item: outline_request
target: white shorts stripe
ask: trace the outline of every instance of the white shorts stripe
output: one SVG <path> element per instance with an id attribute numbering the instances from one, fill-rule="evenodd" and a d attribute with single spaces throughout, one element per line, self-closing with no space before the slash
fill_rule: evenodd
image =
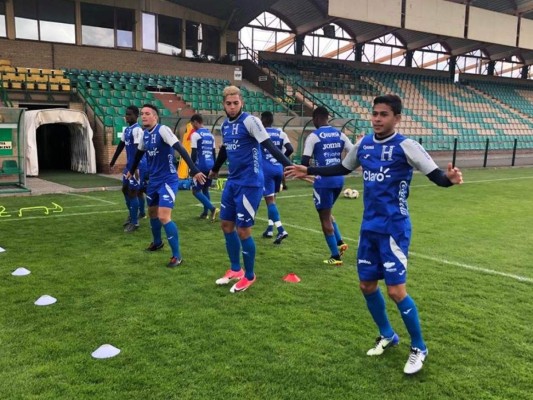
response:
<path id="1" fill-rule="evenodd" d="M 255 219 L 255 211 L 253 207 L 245 195 L 243 195 L 243 203 L 244 207 L 249 214 L 254 221 Z"/>
<path id="2" fill-rule="evenodd" d="M 397 244 L 392 236 L 389 237 L 390 247 L 391 249 L 394 254 L 399 260 L 403 265 L 406 270 L 407 268 L 407 258 L 401 249 Z"/>
<path id="3" fill-rule="evenodd" d="M 320 204 L 321 203 L 321 199 L 319 194 L 318 193 L 315 189 L 313 189 L 313 193 L 314 197 L 316 200 L 316 204 Z"/>
<path id="4" fill-rule="evenodd" d="M 167 192 L 170 196 L 172 199 L 173 204 L 175 201 L 175 194 L 171 187 L 167 184 L 165 182 L 165 187 Z"/>

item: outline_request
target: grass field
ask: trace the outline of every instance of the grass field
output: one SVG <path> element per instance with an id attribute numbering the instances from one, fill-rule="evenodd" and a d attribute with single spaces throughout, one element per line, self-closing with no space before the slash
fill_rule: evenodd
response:
<path id="1" fill-rule="evenodd" d="M 425 367 L 417 376 L 405 377 L 402 371 L 409 351 L 409 338 L 395 306 L 387 299 L 390 320 L 402 339 L 400 345 L 377 359 L 364 355 L 378 334 L 358 288 L 354 263 L 363 200 L 338 199 L 334 212 L 349 248 L 343 268 L 322 265 L 328 253 L 312 202 L 310 186 L 304 182 L 289 182 L 289 190 L 280 194 L 277 205 L 290 236 L 278 248 L 259 236 L 265 226 L 266 208 L 262 204 L 255 230 L 258 282 L 245 293 L 229 294 L 229 286 L 217 287 L 214 282 L 229 267 L 220 226 L 196 218 L 201 211 L 190 192 L 180 192 L 173 217 L 179 226 L 184 265 L 171 271 L 164 266 L 170 256 L 167 245 L 162 251 L 149 254 L 142 251 L 151 240 L 147 219 L 142 221 L 140 230 L 130 235 L 121 232 L 126 213 L 120 191 L 62 195 L 0 198 L 0 246 L 7 250 L 0 254 L 0 324 L 0 399 L 493 399 L 533 399 L 533 299 L 533 203 L 532 198 L 533 172 L 531 168 L 464 170 L 465 185 L 448 189 L 438 188 L 421 175 L 414 176 L 410 201 L 413 229 L 407 289 L 417 303 L 429 352 Z M 105 360 L 92 359 L 91 352 L 106 342 L 122 349 L 117 357 Z M 39 308 L 32 303 L 44 293 L 58 298 L 57 304 Z M 16 216 L 21 207 L 55 207 L 52 202 L 61 205 L 63 212 L 44 214 L 44 208 L 23 211 L 22 217 Z M 10 273 L 22 265 L 33 272 L 27 277 L 13 277 Z M 281 277 L 292 271 L 303 280 L 298 284 L 286 283 Z M 361 178 L 351 178 L 345 186 L 361 190 Z M 213 191 L 213 201 L 220 198 L 219 192 Z"/>

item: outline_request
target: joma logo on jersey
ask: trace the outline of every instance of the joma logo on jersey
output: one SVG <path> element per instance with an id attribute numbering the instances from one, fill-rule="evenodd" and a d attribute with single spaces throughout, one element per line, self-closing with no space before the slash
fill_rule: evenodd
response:
<path id="1" fill-rule="evenodd" d="M 382 148 L 381 161 L 392 161 L 392 157 L 394 146 L 390 146 L 384 145 Z"/>
<path id="2" fill-rule="evenodd" d="M 363 174 L 363 179 L 366 181 L 373 182 L 375 181 L 380 182 L 384 181 L 385 178 L 390 178 L 391 176 L 387 173 L 389 172 L 389 168 L 383 169 L 383 167 L 380 167 L 380 171 L 376 173 L 377 172 L 364 171 Z"/>

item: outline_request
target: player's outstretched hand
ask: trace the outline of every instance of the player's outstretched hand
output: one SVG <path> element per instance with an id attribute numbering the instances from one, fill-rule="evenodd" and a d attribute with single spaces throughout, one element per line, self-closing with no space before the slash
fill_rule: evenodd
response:
<path id="1" fill-rule="evenodd" d="M 204 184 L 206 181 L 206 175 L 201 172 L 200 172 L 193 176 L 193 179 L 201 184 Z"/>
<path id="2" fill-rule="evenodd" d="M 306 177 L 307 175 L 307 167 L 302 165 L 293 165 L 285 167 L 284 173 L 285 177 L 290 178 L 298 178 L 302 179 Z"/>
<path id="3" fill-rule="evenodd" d="M 129 170 L 124 176 L 126 180 L 127 180 L 131 179 L 132 175 Z"/>
<path id="4" fill-rule="evenodd" d="M 446 175 L 450 181 L 454 184 L 462 184 L 463 180 L 462 173 L 459 168 L 453 167 L 452 163 L 448 163 L 448 165 Z"/>

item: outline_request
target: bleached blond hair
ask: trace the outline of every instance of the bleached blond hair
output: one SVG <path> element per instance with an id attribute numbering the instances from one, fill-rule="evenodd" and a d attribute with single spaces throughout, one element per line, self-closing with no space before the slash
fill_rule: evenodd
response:
<path id="1" fill-rule="evenodd" d="M 242 101 L 242 95 L 240 90 L 238 87 L 231 85 L 233 86 L 227 86 L 223 91 L 223 99 L 224 101 L 227 97 L 228 96 L 234 95 L 238 95 Z"/>

